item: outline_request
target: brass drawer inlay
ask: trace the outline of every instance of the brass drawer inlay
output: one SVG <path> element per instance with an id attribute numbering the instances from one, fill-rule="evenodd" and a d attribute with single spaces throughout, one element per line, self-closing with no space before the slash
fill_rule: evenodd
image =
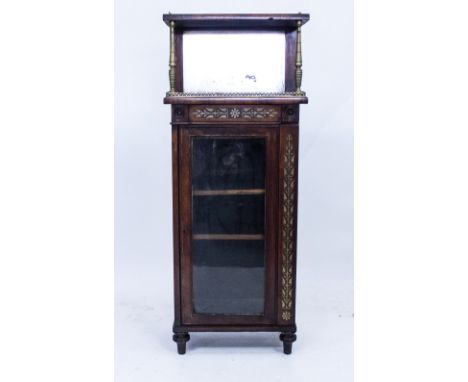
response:
<path id="1" fill-rule="evenodd" d="M 198 122 L 202 121 L 205 122 L 211 121 L 215 122 L 220 121 L 232 121 L 247 122 L 252 121 L 259 122 L 263 121 L 268 122 L 275 122 L 280 120 L 281 115 L 279 106 L 243 106 L 192 106 L 190 109 L 190 117 L 191 121 Z"/>

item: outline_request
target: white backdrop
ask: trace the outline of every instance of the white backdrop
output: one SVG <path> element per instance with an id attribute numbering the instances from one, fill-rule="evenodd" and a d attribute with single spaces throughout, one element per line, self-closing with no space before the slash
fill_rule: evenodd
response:
<path id="1" fill-rule="evenodd" d="M 227 381 L 252 380 L 257 372 L 279 381 L 352 381 L 353 362 L 353 0 L 277 1 L 239 1 L 232 5 L 208 0 L 159 2 L 148 0 L 115 0 L 115 304 L 115 349 L 116 381 L 181 380 L 190 376 L 207 381 L 223 379 Z M 277 334 L 193 334 L 184 356 L 177 355 L 171 332 L 173 316 L 172 267 L 172 219 L 170 107 L 162 103 L 168 84 L 168 28 L 162 21 L 162 13 L 310 13 L 311 19 L 302 29 L 303 67 L 303 87 L 309 98 L 309 105 L 301 105 L 297 305 L 298 338 L 291 356 L 284 356 Z"/>

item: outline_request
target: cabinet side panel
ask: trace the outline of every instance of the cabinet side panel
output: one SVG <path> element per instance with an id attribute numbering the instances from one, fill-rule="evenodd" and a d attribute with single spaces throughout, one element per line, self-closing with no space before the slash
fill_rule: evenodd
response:
<path id="1" fill-rule="evenodd" d="M 191 187 L 190 134 L 190 129 L 185 125 L 180 127 L 179 134 L 179 207 L 180 229 L 179 235 L 180 243 L 180 296 L 180 303 L 181 321 L 185 324 L 189 323 L 191 317 L 193 312 L 192 305 L 192 266 L 191 262 L 192 244 L 191 235 L 192 237 L 191 204 Z"/>
<path id="2" fill-rule="evenodd" d="M 288 124 L 280 126 L 279 167 L 279 171 L 278 175 L 279 183 L 279 207 L 278 236 L 279 240 L 278 251 L 278 323 L 282 325 L 295 325 L 295 298 L 296 276 L 296 239 L 297 225 L 298 153 L 298 125 L 292 124 Z"/>
<path id="3" fill-rule="evenodd" d="M 172 125 L 172 168 L 173 190 L 173 194 L 172 198 L 173 204 L 173 250 L 174 272 L 174 328 L 179 325 L 181 325 L 180 302 L 180 258 L 179 235 L 179 159 L 178 148 L 179 142 L 179 127 L 176 125 Z"/>

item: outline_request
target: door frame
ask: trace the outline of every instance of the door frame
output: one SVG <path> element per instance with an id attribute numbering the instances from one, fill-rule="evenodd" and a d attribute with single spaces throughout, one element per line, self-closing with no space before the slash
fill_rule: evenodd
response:
<path id="1" fill-rule="evenodd" d="M 180 228 L 179 232 L 181 247 L 180 261 L 181 271 L 181 303 L 182 323 L 186 325 L 247 325 L 258 324 L 271 325 L 276 323 L 277 301 L 277 248 L 278 242 L 277 238 L 278 200 L 278 163 L 279 125 L 234 125 L 230 126 L 210 125 L 180 126 L 180 155 L 179 159 L 180 179 Z M 193 305 L 192 258 L 191 254 L 192 240 L 192 193 L 191 170 L 191 142 L 193 137 L 216 137 L 218 136 L 224 137 L 253 138 L 265 138 L 266 144 L 265 197 L 265 308 L 263 315 L 235 315 L 201 314 L 195 313 Z"/>

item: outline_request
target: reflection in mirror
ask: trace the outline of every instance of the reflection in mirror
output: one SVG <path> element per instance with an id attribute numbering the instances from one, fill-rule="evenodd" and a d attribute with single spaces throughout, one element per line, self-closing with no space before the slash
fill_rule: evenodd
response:
<path id="1" fill-rule="evenodd" d="M 285 33 L 276 31 L 247 32 L 241 31 L 186 31 L 183 36 L 183 55 L 184 59 L 183 72 L 184 92 L 249 92 L 253 93 L 260 92 L 271 92 L 280 93 L 285 91 Z"/>

